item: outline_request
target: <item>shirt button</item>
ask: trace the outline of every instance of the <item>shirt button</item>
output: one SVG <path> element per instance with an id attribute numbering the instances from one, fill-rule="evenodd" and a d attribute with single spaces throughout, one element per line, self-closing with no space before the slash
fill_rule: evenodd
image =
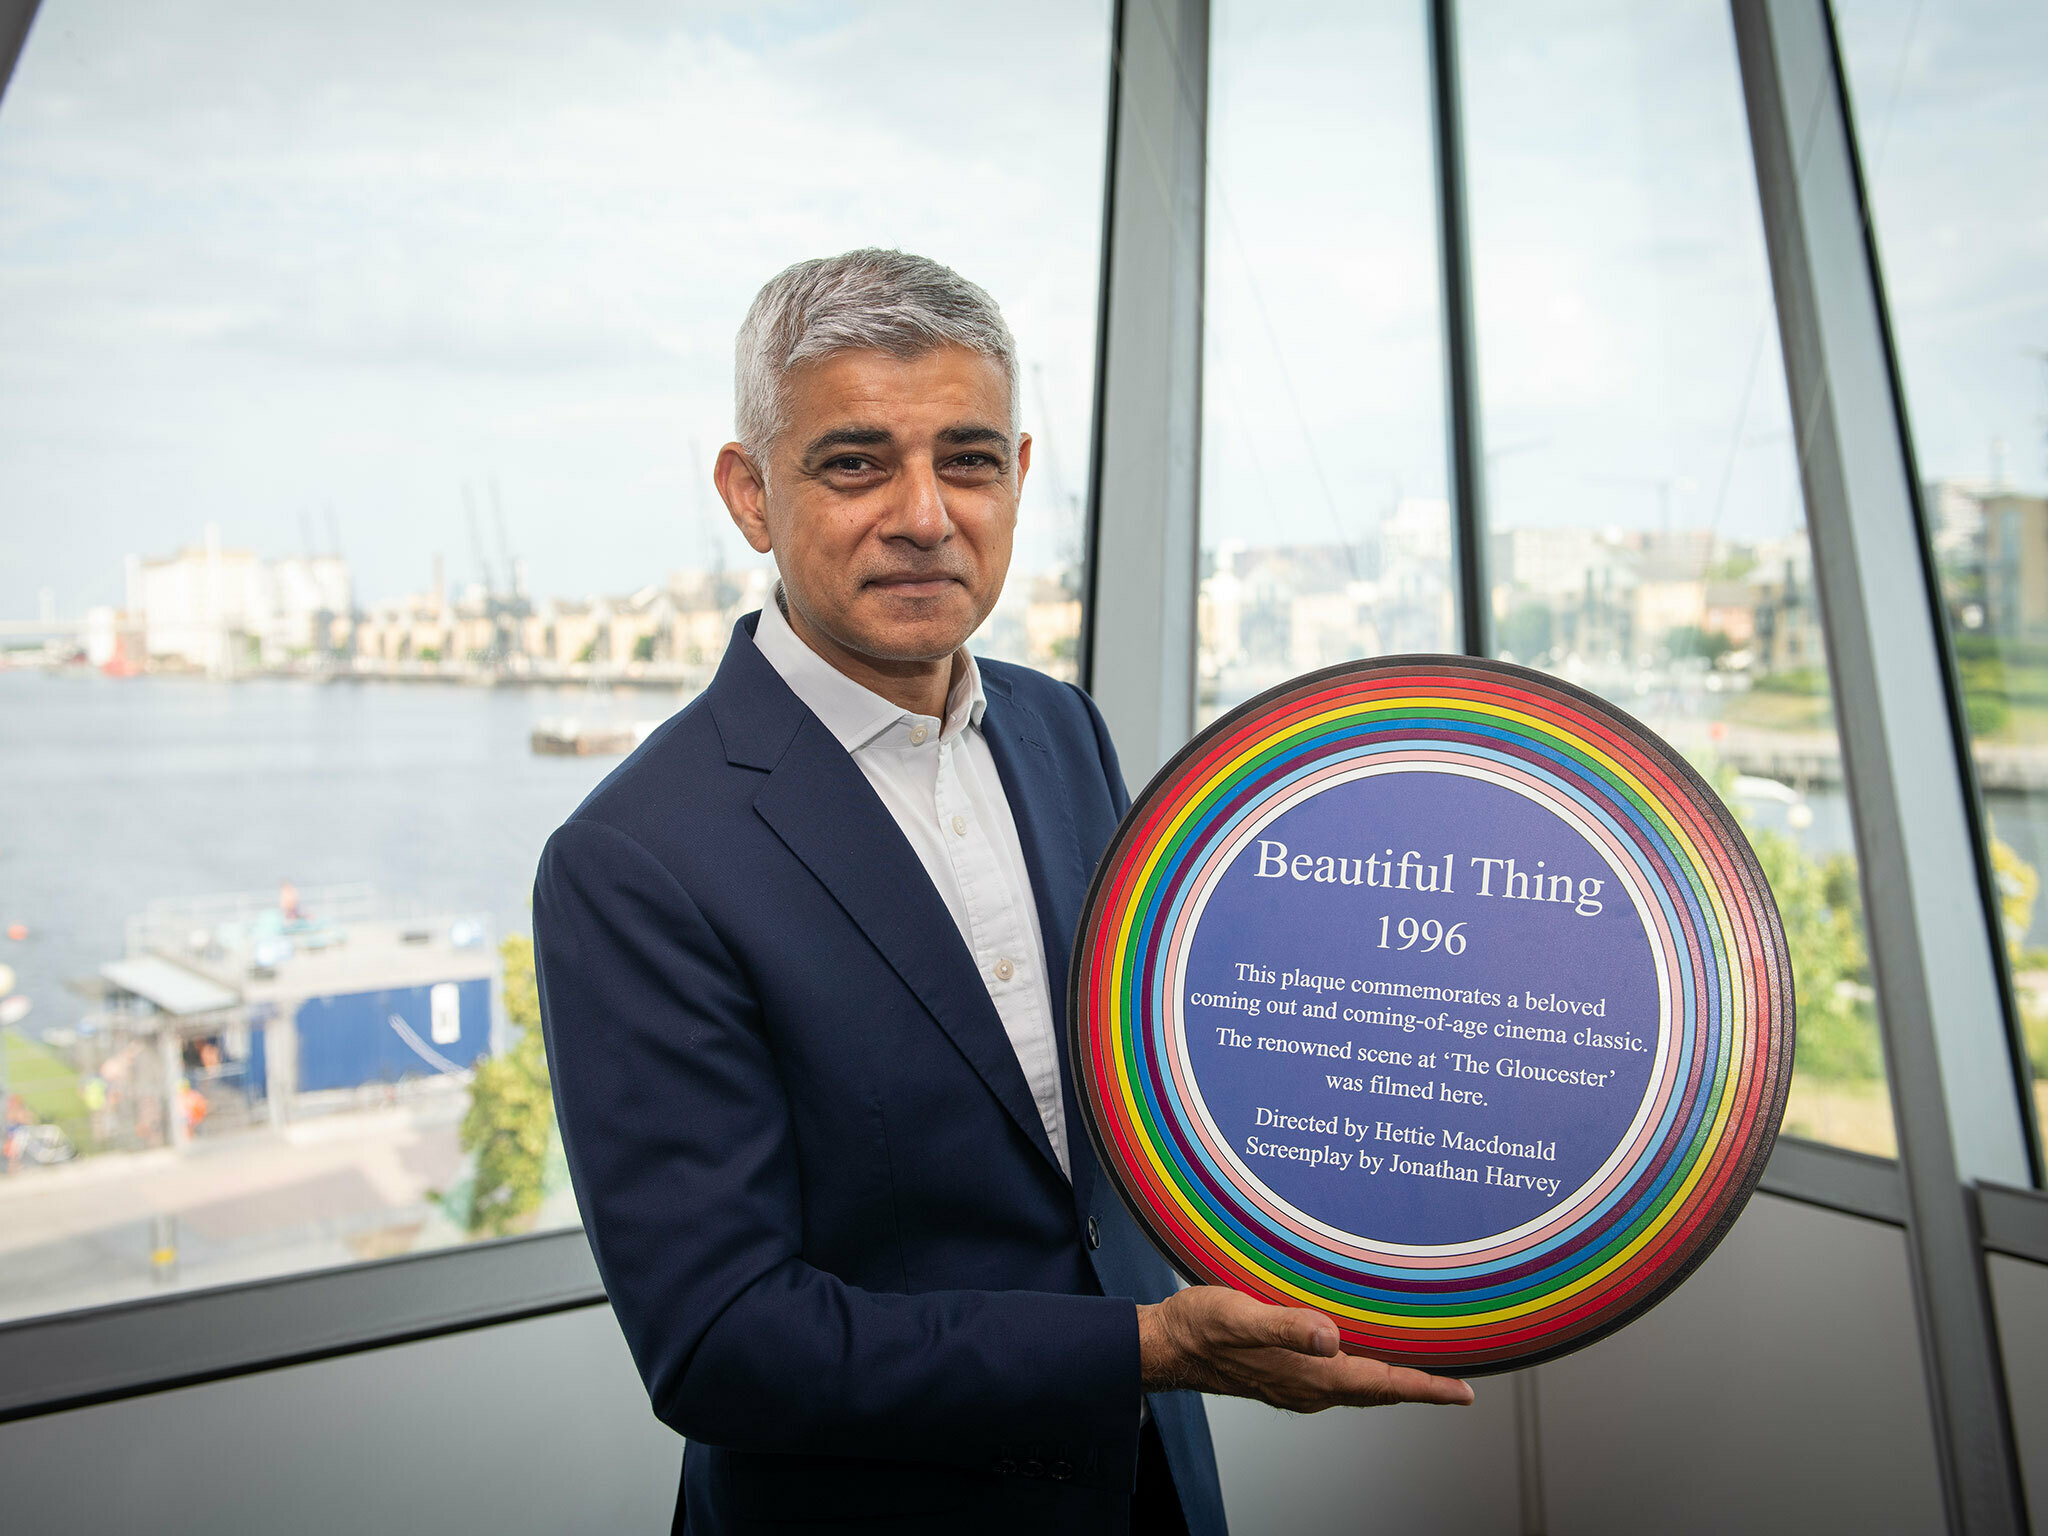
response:
<path id="1" fill-rule="evenodd" d="M 910 740 L 913 745 L 922 745 L 928 737 L 928 729 L 923 725 L 917 725 L 910 731 Z"/>
<path id="2" fill-rule="evenodd" d="M 1006 982 L 1011 979 L 1014 974 L 1015 968 L 1011 960 L 1006 957 L 999 957 L 994 964 L 993 971 L 998 980 Z"/>
<path id="3" fill-rule="evenodd" d="M 957 835 L 965 836 L 967 828 L 965 816 L 956 814 L 952 819 L 952 828 Z"/>
<path id="4" fill-rule="evenodd" d="M 1087 1226 L 1087 1236 L 1089 1247 L 1093 1249 L 1100 1249 L 1100 1226 L 1098 1217 L 1090 1215 Z"/>

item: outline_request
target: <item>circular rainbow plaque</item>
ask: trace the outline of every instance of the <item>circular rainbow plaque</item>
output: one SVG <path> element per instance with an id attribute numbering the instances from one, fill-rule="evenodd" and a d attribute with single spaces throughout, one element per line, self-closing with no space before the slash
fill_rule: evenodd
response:
<path id="1" fill-rule="evenodd" d="M 1794 1040 L 1793 984 L 1780 920 L 1752 849 L 1717 797 L 1674 751 L 1618 709 L 1576 687 L 1521 667 L 1451 656 L 1352 663 L 1302 677 L 1243 705 L 1195 737 L 1139 796 L 1094 877 L 1071 968 L 1070 1028 L 1085 1117 L 1104 1163 L 1139 1222 L 1188 1277 L 1331 1315 L 1350 1352 L 1445 1371 L 1482 1374 L 1551 1358 L 1611 1333 L 1664 1297 L 1705 1258 L 1742 1209 L 1770 1153 L 1784 1107 Z"/>

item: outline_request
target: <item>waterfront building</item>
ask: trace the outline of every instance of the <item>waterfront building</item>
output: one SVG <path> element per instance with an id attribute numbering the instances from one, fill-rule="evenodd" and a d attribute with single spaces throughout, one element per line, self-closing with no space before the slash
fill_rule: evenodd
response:
<path id="1" fill-rule="evenodd" d="M 338 555 L 311 555 L 264 562 L 252 549 L 224 546 L 218 524 L 207 524 L 201 544 L 159 559 L 128 557 L 129 614 L 139 616 L 143 652 L 151 665 L 223 675 L 260 666 L 276 667 L 309 655 L 323 655 L 346 646 L 352 605 L 349 565 Z M 110 627 L 102 648 L 111 656 L 114 646 Z"/>
<path id="2" fill-rule="evenodd" d="M 2048 497 L 2023 494 L 2010 488 L 2001 488 L 1982 495 L 1982 562 L 1985 627 L 2001 639 L 2048 639 Z"/>
<path id="3" fill-rule="evenodd" d="M 138 572 L 146 651 L 153 664 L 221 674 L 249 661 L 256 620 L 265 611 L 260 560 L 252 550 L 223 546 L 218 524 L 207 524 L 202 545 L 181 550 L 166 558 L 142 561 Z"/>

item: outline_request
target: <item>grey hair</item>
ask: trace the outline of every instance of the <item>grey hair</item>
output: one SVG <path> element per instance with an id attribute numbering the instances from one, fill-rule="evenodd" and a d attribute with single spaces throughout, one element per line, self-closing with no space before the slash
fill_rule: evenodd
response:
<path id="1" fill-rule="evenodd" d="M 845 351 L 871 350 L 914 359 L 943 345 L 961 345 L 999 363 L 1010 395 L 1010 431 L 1015 434 L 1019 421 L 1018 363 L 1014 339 L 994 300 L 984 289 L 937 262 L 901 251 L 870 248 L 798 262 L 772 278 L 755 297 L 736 338 L 735 423 L 739 441 L 765 476 L 768 449 L 787 423 L 782 394 L 783 381 L 795 368 Z"/>

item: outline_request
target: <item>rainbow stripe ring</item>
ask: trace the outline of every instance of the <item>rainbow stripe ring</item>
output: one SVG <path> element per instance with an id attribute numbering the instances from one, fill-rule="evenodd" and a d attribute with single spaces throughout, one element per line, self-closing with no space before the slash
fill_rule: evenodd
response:
<path id="1" fill-rule="evenodd" d="M 1482 1374 L 1551 1359 L 1612 1333 L 1668 1295 L 1712 1250 L 1742 1210 L 1772 1149 L 1784 1109 L 1794 1043 L 1794 986 L 1780 918 L 1752 848 L 1722 803 L 1676 752 L 1620 710 L 1577 687 L 1519 666 L 1463 658 L 1413 656 L 1341 665 L 1296 679 L 1241 706 L 1202 732 L 1152 780 L 1124 820 L 1090 887 L 1070 972 L 1069 1025 L 1081 1106 L 1103 1163 L 1139 1224 L 1186 1277 L 1330 1315 L 1349 1352 L 1450 1373 Z"/>

